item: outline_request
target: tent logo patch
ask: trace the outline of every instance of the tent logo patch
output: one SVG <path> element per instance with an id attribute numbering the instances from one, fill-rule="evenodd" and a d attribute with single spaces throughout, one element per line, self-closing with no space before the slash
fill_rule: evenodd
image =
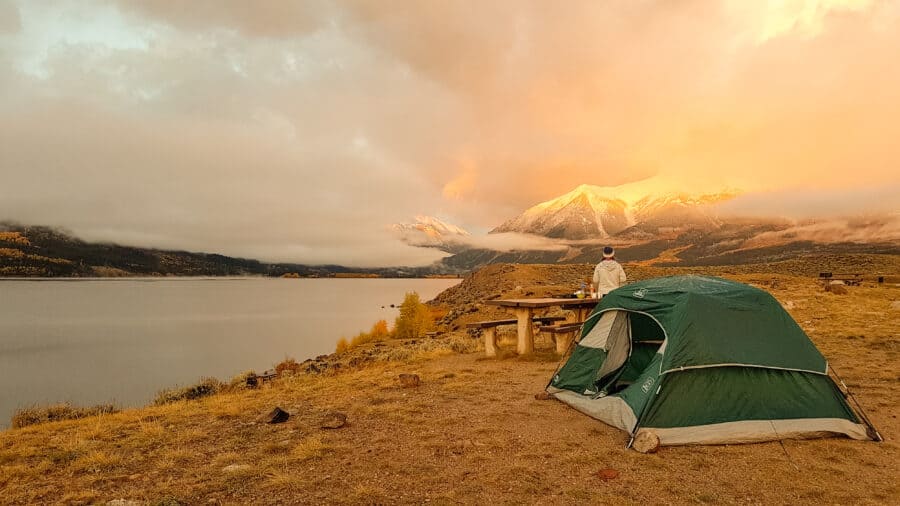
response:
<path id="1" fill-rule="evenodd" d="M 648 377 L 642 385 L 641 389 L 644 393 L 648 393 L 651 389 L 655 381 L 656 380 L 652 377 Z"/>
<path id="2" fill-rule="evenodd" d="M 633 296 L 637 298 L 642 299 L 644 298 L 646 294 L 646 290 L 644 289 L 640 289 L 633 292 Z"/>

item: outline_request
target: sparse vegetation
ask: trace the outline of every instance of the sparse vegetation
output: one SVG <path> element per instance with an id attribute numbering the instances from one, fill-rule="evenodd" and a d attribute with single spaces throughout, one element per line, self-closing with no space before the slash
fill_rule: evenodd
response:
<path id="1" fill-rule="evenodd" d="M 0 231 L 0 243 L 12 244 L 26 246 L 30 245 L 29 240 L 21 232 L 17 231 Z"/>
<path id="2" fill-rule="evenodd" d="M 16 411 L 11 419 L 11 428 L 19 428 L 49 422 L 77 419 L 104 414 L 110 414 L 118 412 L 118 408 L 110 404 L 104 404 L 87 407 L 78 407 L 65 403 L 41 407 L 37 406 L 25 408 Z"/>
<path id="3" fill-rule="evenodd" d="M 343 337 L 339 339 L 336 349 L 336 353 L 341 354 L 365 344 L 379 341 L 383 341 L 391 338 L 391 333 L 388 329 L 386 320 L 380 320 L 373 325 L 369 332 L 361 332 L 349 341 Z"/>
<path id="4" fill-rule="evenodd" d="M 415 292 L 408 292 L 400 306 L 400 314 L 395 320 L 394 330 L 389 330 L 387 322 L 383 319 L 376 322 L 369 332 L 361 332 L 349 341 L 345 336 L 339 339 L 336 346 L 336 354 L 342 354 L 360 346 L 374 342 L 383 341 L 393 338 L 400 339 L 420 338 L 435 328 L 435 314 L 442 316 L 447 312 L 440 308 L 433 308 L 421 302 L 419 295 Z"/>
<path id="5" fill-rule="evenodd" d="M 204 378 L 196 384 L 181 388 L 166 389 L 159 392 L 153 402 L 156 405 L 162 405 L 176 402 L 184 400 L 191 400 L 203 398 L 218 393 L 224 386 L 222 382 L 215 378 Z"/>
<path id="6" fill-rule="evenodd" d="M 231 378 L 231 379 L 228 383 L 226 390 L 232 391 L 237 389 L 241 389 L 246 387 L 248 378 L 252 376 L 256 376 L 255 371 L 251 370 L 247 370 Z"/>
<path id="7" fill-rule="evenodd" d="M 287 375 L 292 375 L 296 374 L 300 372 L 302 368 L 300 364 L 293 358 L 287 358 L 276 365 L 274 369 L 276 373 L 279 377 Z"/>

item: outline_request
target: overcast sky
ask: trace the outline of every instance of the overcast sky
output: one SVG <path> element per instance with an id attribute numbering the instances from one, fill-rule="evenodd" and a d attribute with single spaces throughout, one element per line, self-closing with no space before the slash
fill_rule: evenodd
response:
<path id="1" fill-rule="evenodd" d="M 74 1 L 0 0 L 0 219 L 66 227 L 85 238 L 139 245 L 208 251 L 280 261 L 358 265 L 422 264 L 437 258 L 437 252 L 405 246 L 392 235 L 389 225 L 424 213 L 479 232 L 491 228 L 536 203 L 560 195 L 583 183 L 611 186 L 652 177 L 680 190 L 711 191 L 730 186 L 750 193 L 740 210 L 780 209 L 828 214 L 896 210 L 900 194 L 900 0 L 670 1 L 631 0 L 587 1 L 260 1 L 194 0 Z"/>

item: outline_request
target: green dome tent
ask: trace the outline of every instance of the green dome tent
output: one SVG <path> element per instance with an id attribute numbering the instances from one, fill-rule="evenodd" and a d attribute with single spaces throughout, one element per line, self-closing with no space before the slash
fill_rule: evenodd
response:
<path id="1" fill-rule="evenodd" d="M 828 373 L 828 363 L 805 333 L 769 293 L 746 285 L 715 277 L 675 276 L 635 282 L 611 292 L 596 306 L 582 328 L 581 337 L 568 360 L 553 377 L 547 390 L 557 399 L 590 416 L 630 433 L 633 438 L 646 431 L 659 438 L 660 445 L 743 443 L 801 437 L 844 435 L 856 439 L 880 439 L 873 427 L 869 433 Z"/>

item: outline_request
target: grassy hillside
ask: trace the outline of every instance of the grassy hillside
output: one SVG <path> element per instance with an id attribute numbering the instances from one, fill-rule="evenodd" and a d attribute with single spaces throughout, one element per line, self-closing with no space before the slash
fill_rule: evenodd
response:
<path id="1" fill-rule="evenodd" d="M 512 329 L 500 333 L 504 351 L 498 359 L 483 359 L 479 341 L 455 326 L 495 316 L 497 309 L 480 304 L 486 297 L 554 293 L 590 270 L 586 265 L 497 265 L 481 270 L 441 295 L 432 303 L 447 310 L 441 337 L 367 345 L 341 357 L 322 357 L 256 390 L 240 389 L 203 399 L 0 432 L 0 502 L 12 504 L 62 503 L 91 504 L 124 498 L 147 504 L 274 504 L 297 503 L 377 504 L 539 503 L 546 504 L 888 504 L 900 497 L 900 448 L 896 443 L 900 428 L 900 286 L 866 283 L 841 296 L 822 291 L 812 276 L 832 263 L 900 272 L 900 257 L 875 256 L 822 258 L 811 264 L 793 263 L 697 269 L 626 266 L 631 279 L 686 272 L 721 275 L 764 288 L 780 300 L 851 387 L 887 441 L 879 444 L 838 438 L 726 446 L 666 447 L 648 456 L 624 448 L 628 435 L 555 402 L 535 400 L 559 362 L 545 336 L 539 336 L 535 355 L 515 357 Z M 285 424 L 269 425 L 260 419 L 277 405 L 293 414 Z M 322 421 L 334 410 L 346 414 L 348 425 L 338 429 L 322 429 Z M 402 388 L 398 375 L 417 373 L 423 382 L 416 388 Z M 608 482 L 596 474 L 609 467 L 619 475 Z"/>

